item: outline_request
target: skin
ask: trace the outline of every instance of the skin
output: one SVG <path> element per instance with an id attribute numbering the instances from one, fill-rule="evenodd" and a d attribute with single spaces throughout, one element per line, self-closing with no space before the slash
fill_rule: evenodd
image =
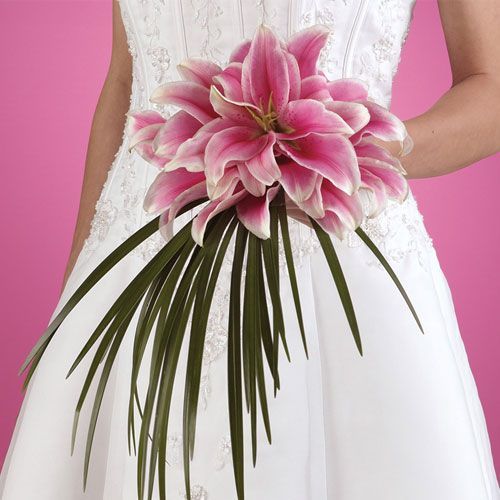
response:
<path id="1" fill-rule="evenodd" d="M 401 160 L 409 178 L 424 178 L 442 175 L 453 172 L 500 151 L 500 128 L 497 123 L 500 112 L 500 24 L 500 0 L 439 0 L 439 8 L 449 56 L 452 74 L 452 86 L 428 111 L 405 122 L 408 131 L 414 142 L 414 149 Z M 400 144 L 390 144 L 391 151 L 396 154 L 400 151 Z"/>
<path id="2" fill-rule="evenodd" d="M 453 172 L 500 151 L 500 128 L 497 123 L 500 112 L 500 59 L 498 51 L 500 44 L 500 0 L 439 0 L 439 9 L 447 46 L 453 78 L 451 88 L 426 112 L 405 122 L 414 143 L 412 151 L 401 160 L 409 178 L 424 178 L 447 174 Z M 63 287 L 88 236 L 96 204 L 115 154 L 121 144 L 126 112 L 128 111 L 132 79 L 132 65 L 118 3 L 113 0 L 113 42 L 110 66 L 97 106 L 93 121 L 88 148 L 79 212 L 71 250 L 64 279 Z M 401 147 L 399 143 L 384 143 L 395 155 L 399 155 Z"/>
<path id="3" fill-rule="evenodd" d="M 78 256 L 89 233 L 91 224 L 95 211 L 95 207 L 98 200 L 110 166 L 121 143 L 126 119 L 126 114 L 129 110 L 132 79 L 132 60 L 128 50 L 126 35 L 122 20 L 118 1 L 113 0 L 113 34 L 111 58 L 106 78 L 98 101 L 93 119 L 87 151 L 84 176 L 76 225 L 69 257 L 63 281 L 63 288 L 76 262 Z"/>

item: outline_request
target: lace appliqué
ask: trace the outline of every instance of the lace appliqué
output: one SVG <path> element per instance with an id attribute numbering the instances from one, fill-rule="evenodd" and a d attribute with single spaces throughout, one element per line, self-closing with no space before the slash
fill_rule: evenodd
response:
<path id="1" fill-rule="evenodd" d="M 191 500 L 208 500 L 208 494 L 206 490 L 206 489 L 199 485 L 196 485 L 191 488 L 190 494 L 191 496 Z M 187 495 L 183 492 L 181 494 L 181 498 L 186 499 L 187 499 Z"/>
<path id="2" fill-rule="evenodd" d="M 230 436 L 226 435 L 220 439 L 217 447 L 215 468 L 218 470 L 222 470 L 227 464 L 231 462 L 232 458 L 232 449 Z"/>
<path id="3" fill-rule="evenodd" d="M 167 438 L 167 447 L 166 451 L 167 457 L 167 464 L 170 466 L 179 466 L 182 462 L 182 436 L 179 434 L 169 434 Z"/>
<path id="4" fill-rule="evenodd" d="M 426 269 L 426 252 L 433 248 L 433 243 L 425 228 L 422 215 L 418 209 L 417 203 L 411 192 L 407 199 L 401 204 L 394 202 L 390 202 L 384 212 L 377 217 L 367 220 L 362 224 L 362 228 L 391 263 L 399 263 L 410 256 L 415 256 L 422 268 Z M 355 233 L 350 233 L 346 239 L 346 244 L 350 247 L 357 247 L 365 245 Z M 381 263 L 370 253 L 370 258 L 366 263 L 382 268 Z"/>
<path id="5" fill-rule="evenodd" d="M 194 21 L 201 27 L 203 34 L 199 50 L 199 56 L 203 58 L 209 58 L 220 65 L 225 63 L 224 59 L 225 55 L 217 46 L 216 42 L 221 36 L 222 32 L 220 27 L 213 20 L 222 16 L 224 12 L 220 4 L 213 0 L 190 0 L 195 13 Z"/>
<path id="6" fill-rule="evenodd" d="M 371 44 L 367 43 L 361 48 L 356 53 L 352 70 L 354 76 L 365 80 L 369 86 L 370 99 L 388 106 L 389 104 L 393 77 L 396 72 L 400 60 L 402 47 L 406 39 L 413 13 L 414 0 L 378 0 L 369 6 L 376 21 L 377 30 L 374 32 L 375 36 Z"/>
<path id="7" fill-rule="evenodd" d="M 159 44 L 160 36 L 160 28 L 158 22 L 161 15 L 161 8 L 165 5 L 163 0 L 158 1 L 154 0 L 152 3 L 153 14 L 145 17 L 145 23 L 147 27 L 145 34 L 149 41 L 147 50 L 147 54 L 150 59 L 153 71 L 152 73 L 156 83 L 159 84 L 163 82 L 170 68 L 171 58 L 170 54 L 167 48 Z"/>
<path id="8" fill-rule="evenodd" d="M 320 8 L 315 1 L 313 6 L 305 11 L 301 16 L 299 23 L 299 28 L 302 29 L 315 24 L 320 24 L 324 25 L 330 29 L 330 34 L 324 48 L 322 49 L 318 63 L 318 67 L 330 77 L 334 77 L 339 74 L 340 62 L 338 56 L 338 52 L 336 49 L 336 23 L 340 17 L 337 9 L 347 6 L 350 0 L 328 0 Z"/>

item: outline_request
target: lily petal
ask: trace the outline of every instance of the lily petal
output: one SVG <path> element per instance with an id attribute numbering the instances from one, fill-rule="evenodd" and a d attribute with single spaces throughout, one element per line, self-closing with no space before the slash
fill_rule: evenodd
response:
<path id="1" fill-rule="evenodd" d="M 351 78 L 345 78 L 329 82 L 328 83 L 328 88 L 331 96 L 334 100 L 345 101 L 364 101 L 368 99 L 368 87 L 362 80 Z"/>
<path id="2" fill-rule="evenodd" d="M 177 68 L 179 73 L 184 80 L 194 82 L 202 85 L 208 88 L 213 84 L 213 77 L 222 72 L 221 67 L 210 61 L 202 58 L 194 57 L 185 60 L 178 64 Z"/>
<path id="3" fill-rule="evenodd" d="M 249 127 L 258 128 L 258 125 L 247 110 L 244 103 L 237 103 L 232 101 L 227 98 L 214 86 L 212 86 L 210 92 L 210 101 L 215 111 L 224 118 L 227 118 L 231 120 L 236 124 L 241 125 L 245 125 Z"/>
<path id="4" fill-rule="evenodd" d="M 286 51 L 284 53 L 288 70 L 290 88 L 288 97 L 289 101 L 293 101 L 299 99 L 301 96 L 301 89 L 302 85 L 299 65 L 296 59 L 293 55 Z"/>
<path id="5" fill-rule="evenodd" d="M 360 184 L 360 173 L 354 148 L 348 139 L 339 134 L 318 134 L 312 133 L 307 136 L 296 140 L 296 146 L 281 140 L 279 144 L 287 155 L 301 165 L 310 169 L 318 173 L 325 178 L 331 181 L 334 185 L 348 194 L 352 194 L 356 191 Z"/>
<path id="6" fill-rule="evenodd" d="M 153 141 L 152 145 L 156 155 L 166 157 L 172 157 L 176 152 L 179 146 L 185 141 L 192 137 L 197 132 L 201 125 L 199 121 L 183 110 L 180 110 L 169 118 L 165 124 L 161 126 Z"/>
<path id="7" fill-rule="evenodd" d="M 224 96 L 228 99 L 234 101 L 243 101 L 243 95 L 241 85 L 242 67 L 242 63 L 238 62 L 232 62 L 222 72 L 213 78 L 214 82 L 218 83 L 222 89 Z"/>
<path id="8" fill-rule="evenodd" d="M 311 195 L 312 196 L 297 205 L 309 216 L 315 219 L 321 218 L 325 216 L 325 211 L 323 205 L 322 191 L 321 187 L 324 179 L 318 175 L 317 177 L 315 186 Z"/>
<path id="9" fill-rule="evenodd" d="M 254 177 L 249 170 L 246 164 L 242 162 L 237 164 L 238 173 L 244 188 L 248 191 L 251 195 L 259 197 L 264 195 L 266 191 L 266 185 L 261 182 Z"/>
<path id="10" fill-rule="evenodd" d="M 166 120 L 161 114 L 155 111 L 147 110 L 149 111 L 130 111 L 127 115 L 128 119 L 127 120 L 126 130 L 127 136 L 132 137 L 138 132 L 144 128 L 151 125 L 160 124 L 164 124 Z"/>
<path id="11" fill-rule="evenodd" d="M 334 212 L 347 229 L 353 231 L 360 225 L 363 219 L 363 209 L 359 198 L 356 193 L 352 195 L 348 195 L 334 186 L 330 182 L 325 181 L 322 186 L 323 205 L 326 212 Z"/>
<path id="12" fill-rule="evenodd" d="M 137 145 L 146 141 L 150 142 L 154 139 L 161 128 L 163 124 L 153 124 L 144 127 L 138 131 L 132 136 L 130 140 L 129 147 L 131 149 L 135 148 Z"/>
<path id="13" fill-rule="evenodd" d="M 326 212 L 323 218 L 316 219 L 316 222 L 328 233 L 332 235 L 336 235 L 341 241 L 345 238 L 349 231 L 335 212 L 331 212 Z"/>
<path id="14" fill-rule="evenodd" d="M 362 104 L 353 102 L 341 101 L 329 101 L 325 103 L 325 107 L 330 110 L 336 113 L 350 126 L 354 133 L 359 131 L 369 123 L 370 119 L 370 114 L 367 108 Z"/>
<path id="15" fill-rule="evenodd" d="M 404 176 L 400 172 L 393 168 L 382 164 L 379 161 L 367 158 L 360 158 L 359 163 L 362 175 L 363 175 L 363 171 L 367 171 L 379 178 L 384 184 L 386 189 L 387 195 L 391 198 L 402 202 L 407 197 L 409 190 L 408 183 Z"/>
<path id="16" fill-rule="evenodd" d="M 207 182 L 207 190 L 209 198 L 213 200 L 223 197 L 227 197 L 233 194 L 236 186 L 240 180 L 239 170 L 237 166 L 233 166 L 226 169 L 226 170 L 223 176 L 218 182 L 217 184 L 213 185 Z"/>
<path id="17" fill-rule="evenodd" d="M 251 44 L 251 39 L 246 39 L 241 42 L 231 53 L 229 59 L 229 63 L 237 62 L 242 63 L 248 54 Z"/>
<path id="18" fill-rule="evenodd" d="M 174 82 L 168 82 L 155 89 L 150 97 L 151 102 L 159 104 L 170 104 L 175 105 L 183 109 L 202 123 L 206 123 L 213 119 L 216 115 L 210 103 L 209 96 L 209 89 L 201 84 L 190 81 L 178 81 Z"/>
<path id="19" fill-rule="evenodd" d="M 279 181 L 282 186 L 289 197 L 293 201 L 297 204 L 304 202 L 312 196 L 317 183 L 318 174 L 311 170 L 305 168 L 290 160 L 288 162 L 280 164 L 281 176 Z"/>
<path id="20" fill-rule="evenodd" d="M 270 186 L 281 176 L 281 172 L 276 160 L 274 149 L 274 145 L 276 140 L 276 135 L 272 132 L 267 133 L 267 143 L 260 153 L 246 161 L 246 166 L 253 177 L 265 185 Z"/>
<path id="21" fill-rule="evenodd" d="M 221 200 L 215 200 L 208 203 L 198 214 L 193 220 L 191 233 L 194 240 L 198 245 L 203 246 L 205 230 L 209 221 L 216 215 L 233 206 L 249 195 L 245 190 L 242 190 L 229 197 Z"/>
<path id="22" fill-rule="evenodd" d="M 252 102 L 261 109 L 267 112 L 268 106 L 271 99 L 275 111 L 280 112 L 282 108 L 289 100 L 290 84 L 288 69 L 288 64 L 279 40 L 270 28 L 260 24 L 252 41 L 248 55 L 243 62 L 242 73 L 242 87 L 244 100 Z"/>
<path id="23" fill-rule="evenodd" d="M 361 174 L 362 178 L 362 184 L 358 192 L 363 204 L 365 214 L 367 218 L 372 218 L 381 214 L 384 210 L 386 208 L 388 199 L 384 184 L 379 178 L 367 171 L 363 171 Z"/>
<path id="24" fill-rule="evenodd" d="M 301 83 L 301 92 L 300 99 L 312 99 L 324 101 L 325 100 L 331 100 L 330 92 L 329 92 L 327 84 L 327 79 L 322 75 L 317 74 L 309 76 L 303 79 Z"/>
<path id="25" fill-rule="evenodd" d="M 275 197 L 281 187 L 277 186 L 267 190 L 266 194 L 260 197 L 248 196 L 237 204 L 236 209 L 238 218 L 247 229 L 261 239 L 268 239 L 270 236 L 270 217 L 269 204 Z"/>
<path id="26" fill-rule="evenodd" d="M 178 168 L 185 168 L 189 171 L 194 172 L 203 171 L 205 168 L 205 150 L 208 143 L 212 136 L 217 132 L 226 128 L 227 124 L 222 118 L 217 118 L 206 124 L 201 127 L 192 138 L 185 141 L 179 146 L 174 156 L 169 162 L 165 164 L 165 171 L 172 171 Z"/>
<path id="27" fill-rule="evenodd" d="M 322 102 L 311 99 L 304 99 L 293 101 L 287 104 L 279 118 L 280 124 L 285 127 L 286 132 L 276 134 L 278 139 L 291 140 L 306 136 L 311 133 L 345 134 L 350 135 L 354 132 L 339 115 L 332 111 L 328 110 Z"/>
<path id="28" fill-rule="evenodd" d="M 192 202 L 207 197 L 206 181 L 202 181 L 194 185 L 183 192 L 178 196 L 175 199 L 168 210 L 163 213 L 160 218 L 160 231 L 162 224 L 167 224 L 174 220 L 177 215 L 182 208 Z"/>
<path id="29" fill-rule="evenodd" d="M 168 209 L 177 197 L 193 186 L 204 181 L 204 173 L 193 173 L 183 169 L 178 169 L 171 172 L 160 172 L 155 179 L 148 190 L 144 202 L 144 211 L 151 213 L 156 213 Z"/>
<path id="30" fill-rule="evenodd" d="M 398 158 L 394 157 L 387 149 L 380 145 L 374 143 L 370 140 L 363 140 L 356 144 L 355 148 L 358 158 L 372 158 L 381 162 L 386 166 L 391 166 L 402 174 L 406 174 L 405 170 Z"/>
<path id="31" fill-rule="evenodd" d="M 304 78 L 317 73 L 317 63 L 321 51 L 327 42 L 330 31 L 325 25 L 317 24 L 317 25 L 307 28 L 296 33 L 290 38 L 287 44 L 288 51 L 294 55 L 298 62 L 300 70 L 301 77 Z"/>
<path id="32" fill-rule="evenodd" d="M 267 143 L 267 136 L 253 128 L 242 126 L 234 126 L 218 132 L 211 137 L 206 147 L 204 160 L 206 167 L 206 171 L 207 181 L 216 185 L 223 175 L 226 165 L 231 162 L 247 161 L 260 153 Z"/>
<path id="33" fill-rule="evenodd" d="M 368 110 L 370 114 L 370 122 L 362 129 L 354 135 L 353 135 L 351 139 L 354 144 L 358 143 L 365 135 L 372 135 L 384 141 L 403 141 L 407 134 L 406 128 L 403 122 L 388 110 L 382 106 L 370 101 L 366 101 L 362 103 Z"/>
<path id="34" fill-rule="evenodd" d="M 152 145 L 152 141 L 144 141 L 134 146 L 134 151 L 142 158 L 147 162 L 159 169 L 162 169 L 168 161 L 168 158 L 164 158 L 156 155 L 153 149 Z"/>

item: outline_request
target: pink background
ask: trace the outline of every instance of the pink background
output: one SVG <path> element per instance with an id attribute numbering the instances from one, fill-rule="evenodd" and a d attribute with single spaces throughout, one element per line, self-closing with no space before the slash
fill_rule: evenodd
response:
<path id="1" fill-rule="evenodd" d="M 0 201 L 0 233 L 3 237 L 0 260 L 3 264 L 0 295 L 2 325 L 0 363 L 0 461 L 4 458 L 21 401 L 21 379 L 15 375 L 26 354 L 45 327 L 57 300 L 77 209 L 90 121 L 108 64 L 111 30 L 111 0 L 15 1 L 0 0 L 0 58 L 2 65 L 0 84 L 0 141 L 2 153 L 2 177 Z M 461 329 L 486 415 L 498 472 L 500 468 L 500 393 L 496 385 L 500 375 L 499 263 L 500 227 L 498 223 L 498 188 L 500 184 L 499 155 L 447 177 L 412 182 L 413 188 L 453 292 Z M 450 78 L 446 52 L 435 1 L 418 0 L 413 24 L 395 85 L 394 110 L 404 118 L 423 112 L 449 87 Z"/>

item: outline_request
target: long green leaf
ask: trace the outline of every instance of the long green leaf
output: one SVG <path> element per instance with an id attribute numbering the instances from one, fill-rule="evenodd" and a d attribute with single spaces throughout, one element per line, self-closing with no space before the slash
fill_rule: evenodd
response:
<path id="1" fill-rule="evenodd" d="M 276 323 L 276 329 L 279 333 L 287 357 L 290 362 L 290 356 L 288 346 L 286 341 L 285 326 L 279 287 L 279 268 L 278 261 L 273 250 L 271 240 L 267 239 L 262 241 L 262 248 L 266 273 L 269 292 L 273 309 L 273 318 Z"/>
<path id="2" fill-rule="evenodd" d="M 189 500 L 190 496 L 190 471 L 189 462 L 193 455 L 194 451 L 195 430 L 203 354 L 208 318 L 215 287 L 226 250 L 236 225 L 235 221 L 229 223 L 234 216 L 234 210 L 228 210 L 216 216 L 216 225 L 206 240 L 204 247 L 205 254 L 197 284 L 197 292 L 193 310 L 186 374 L 184 401 L 183 436 L 183 448 L 186 494 Z"/>
<path id="3" fill-rule="evenodd" d="M 241 354 L 241 294 L 242 272 L 248 231 L 240 222 L 238 229 L 235 244 L 233 263 L 231 273 L 230 297 L 229 302 L 228 337 L 227 361 L 228 373 L 228 400 L 231 443 L 233 467 L 238 500 L 244 500 L 244 443 L 243 420 L 242 377 Z"/>
<path id="4" fill-rule="evenodd" d="M 360 226 L 356 231 L 357 234 L 377 258 L 389 275 L 397 287 L 411 312 L 421 332 L 424 333 L 423 327 L 414 307 L 412 304 L 410 299 L 401 283 L 397 277 L 397 276 L 388 262 L 375 244 Z"/>
<path id="5" fill-rule="evenodd" d="M 103 367 L 102 373 L 98 384 L 88 428 L 87 439 L 84 463 L 84 491 L 86 488 L 92 447 L 98 418 L 106 386 L 121 343 L 134 314 L 136 308 L 132 308 L 127 316 L 120 325 L 119 330 L 112 344 Z"/>
<path id="6" fill-rule="evenodd" d="M 175 299 L 169 312 L 168 326 L 171 330 L 164 352 L 164 357 L 161 377 L 158 391 L 159 395 L 156 412 L 150 457 L 148 498 L 152 499 L 153 495 L 155 471 L 158 457 L 158 467 L 161 497 L 165 496 L 165 474 L 166 446 L 169 415 L 176 370 L 182 343 L 186 329 L 196 292 L 196 279 L 186 281 L 185 288 L 181 291 L 184 297 L 189 286 L 192 286 L 185 304 Z M 193 255 L 196 263 L 198 250 Z"/>
<path id="7" fill-rule="evenodd" d="M 75 360 L 69 371 L 68 376 L 73 372 L 100 337 L 105 328 L 114 317 L 120 314 L 126 315 L 130 306 L 140 300 L 148 287 L 149 287 L 154 279 L 188 241 L 190 237 L 190 224 L 188 224 L 151 259 L 129 284 L 116 300 L 108 311 Z"/>
<path id="8" fill-rule="evenodd" d="M 263 278 L 262 265 L 262 257 L 261 240 L 257 240 L 256 267 L 254 271 L 255 277 L 255 294 L 256 306 L 255 310 L 256 316 L 255 347 L 255 365 L 257 386 L 262 415 L 267 438 L 269 443 L 272 443 L 271 430 L 265 382 L 264 367 L 262 350 L 264 347 L 264 336 L 263 332 L 266 328 L 266 333 L 270 331 L 268 320 L 266 325 L 267 307 L 264 294 L 261 298 L 261 294 L 264 290 L 262 279 Z"/>
<path id="9" fill-rule="evenodd" d="M 179 256 L 178 260 L 169 263 L 158 277 L 160 281 L 159 288 L 151 302 L 150 307 L 148 307 L 138 321 L 133 353 L 129 403 L 129 433 L 132 432 L 134 409 L 134 394 L 136 390 L 138 376 L 144 353 L 152 331 L 155 322 L 157 319 L 156 328 L 157 332 L 165 331 L 165 316 L 170 306 L 171 301 L 181 273 L 187 260 L 195 247 L 195 242 L 189 238 Z M 155 361 L 159 341 L 161 340 L 161 334 L 158 333 L 155 340 L 152 357 Z M 150 374 L 154 372 L 155 365 L 153 362 L 150 367 Z"/>
<path id="10" fill-rule="evenodd" d="M 296 313 L 306 357 L 309 358 L 307 343 L 304 325 L 299 291 L 294 262 L 288 224 L 288 219 L 285 206 L 283 205 L 277 208 L 281 227 L 282 239 L 285 256 L 291 288 L 295 306 Z"/>
<path id="11" fill-rule="evenodd" d="M 248 254 L 245 279 L 244 301 L 243 314 L 243 343 L 245 384 L 247 401 L 247 407 L 250 413 L 251 427 L 252 456 L 255 467 L 257 451 L 257 413 L 256 366 L 256 352 L 258 338 L 260 340 L 258 333 L 258 286 L 256 270 L 257 262 L 259 255 L 257 236 L 250 232 L 248 240 Z"/>
<path id="12" fill-rule="evenodd" d="M 275 383 L 275 387 L 279 387 L 279 374 L 277 370 L 277 365 L 274 358 L 274 341 L 270 321 L 266 292 L 265 282 L 262 264 L 259 267 L 258 283 L 259 289 L 260 310 L 261 324 L 261 336 L 265 354 L 269 368 Z"/>
<path id="13" fill-rule="evenodd" d="M 313 227 L 317 235 L 326 258 L 333 278 L 336 286 L 354 339 L 359 352 L 362 356 L 363 353 L 362 344 L 356 317 L 349 291 L 338 257 L 330 237 L 317 223 L 314 219 L 310 218 Z"/>
<path id="14" fill-rule="evenodd" d="M 277 282 L 278 290 L 279 293 L 279 270 L 280 266 L 279 255 L 279 224 L 278 211 L 276 206 L 271 206 L 270 211 L 271 246 L 270 259 L 277 271 L 278 278 Z M 274 396 L 275 398 L 280 387 L 279 378 L 279 343 L 280 337 L 278 317 L 275 313 L 273 315 L 272 321 L 273 325 L 273 358 L 274 372 L 276 375 L 274 378 Z M 284 203 L 284 198 L 281 192 L 277 197 L 277 203 Z"/>
<path id="15" fill-rule="evenodd" d="M 143 242 L 156 232 L 158 231 L 159 216 L 158 216 L 134 233 L 105 258 L 89 275 L 77 289 L 65 304 L 61 310 L 52 321 L 30 352 L 20 369 L 20 373 L 23 373 L 30 364 L 34 363 L 36 367 L 46 347 L 58 329 L 62 322 L 87 293 L 93 288 L 96 283 L 127 255 Z M 200 199 L 191 203 L 180 210 L 178 216 L 206 201 L 206 199 Z M 27 387 L 30 379 L 35 370 L 33 367 L 29 372 L 24 386 Z"/>
<path id="16" fill-rule="evenodd" d="M 146 478 L 146 465 L 148 446 L 149 431 L 159 387 L 159 383 L 164 349 L 171 337 L 178 313 L 183 304 L 191 286 L 196 272 L 202 260 L 202 253 L 195 247 L 190 262 L 180 281 L 174 298 L 170 306 L 164 320 L 158 321 L 153 346 L 151 357 L 149 382 L 143 412 L 139 441 L 137 465 L 138 469 L 138 495 L 140 500 L 144 498 L 144 486 Z M 178 277 L 177 271 L 166 279 L 169 281 L 166 285 L 169 289 L 173 289 L 177 283 Z M 139 367 L 132 368 L 138 371 Z"/>

